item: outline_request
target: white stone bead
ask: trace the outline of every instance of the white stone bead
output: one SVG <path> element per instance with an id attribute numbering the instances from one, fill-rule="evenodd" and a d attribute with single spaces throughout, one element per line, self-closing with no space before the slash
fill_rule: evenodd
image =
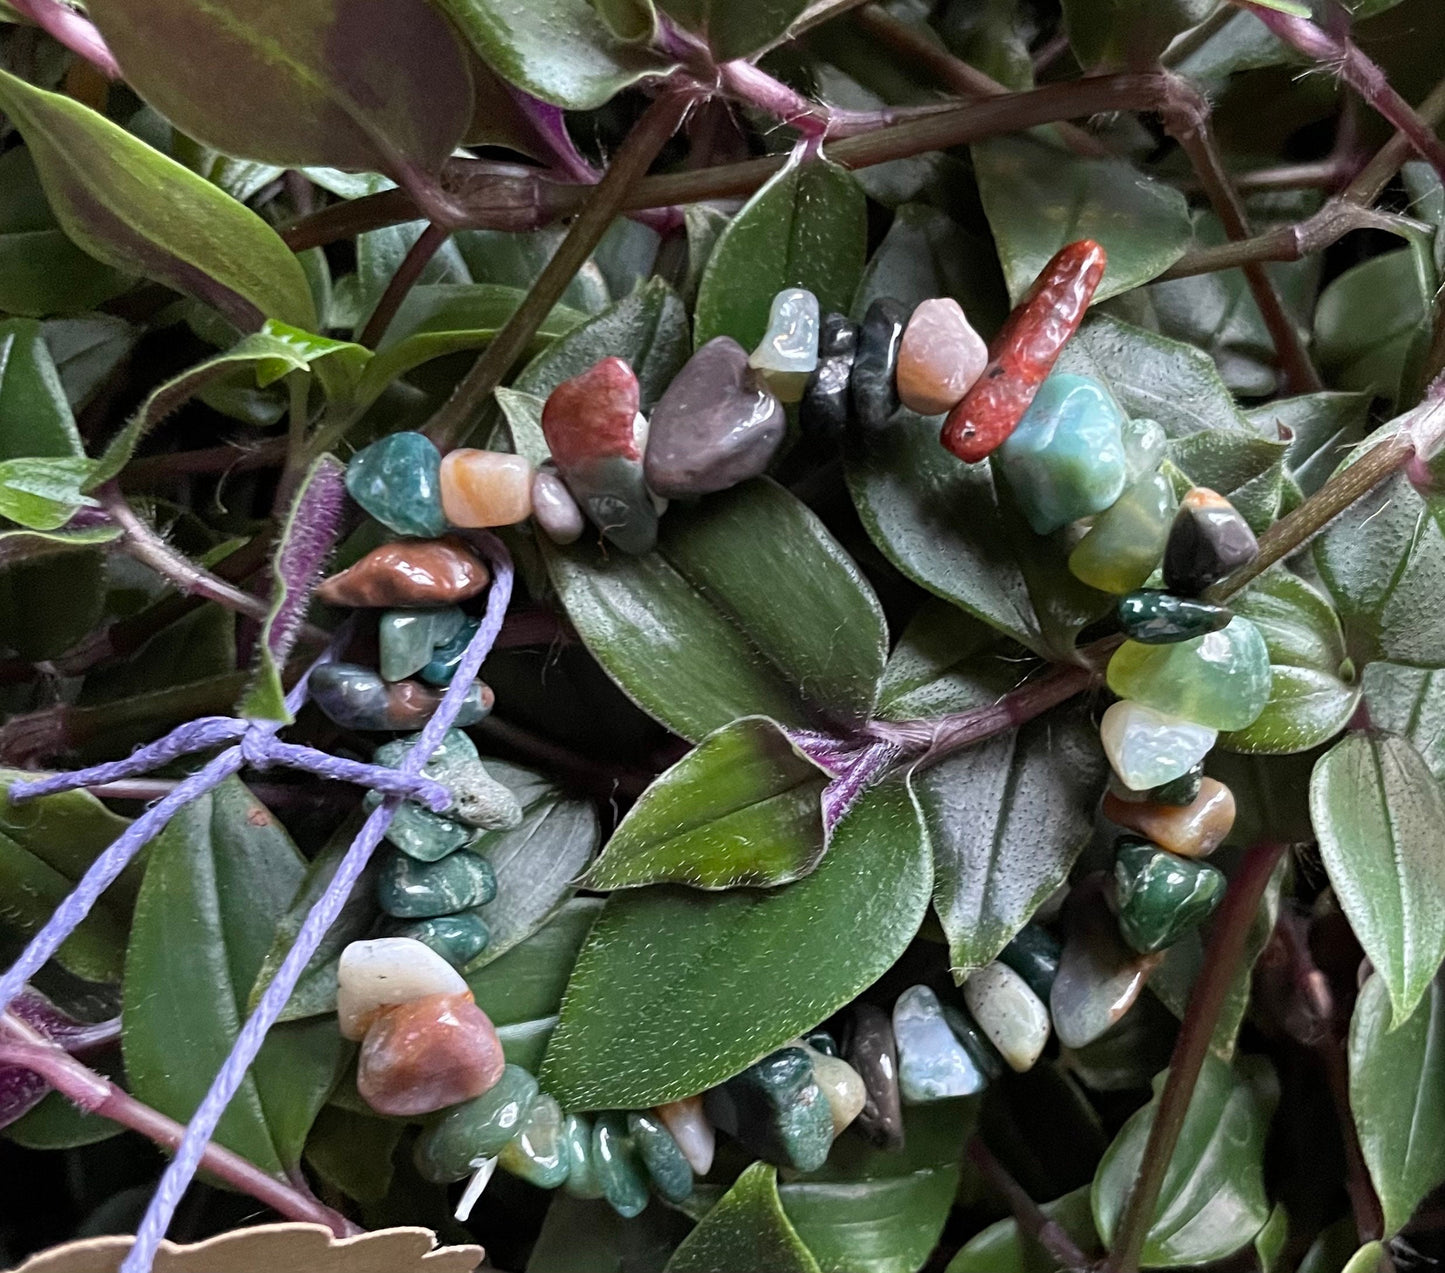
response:
<path id="1" fill-rule="evenodd" d="M 344 1038 L 360 1041 L 380 1009 L 436 994 L 455 994 L 469 991 L 465 979 L 433 949 L 411 938 L 397 937 L 351 942 L 342 953 L 338 966 L 337 1020 Z"/>
<path id="2" fill-rule="evenodd" d="M 1213 746 L 1217 738 L 1217 730 L 1165 714 L 1138 702 L 1123 699 L 1110 707 L 1101 719 L 1100 734 L 1104 750 L 1114 771 L 1125 786 L 1140 792 L 1170 781 L 1191 770 Z"/>
<path id="3" fill-rule="evenodd" d="M 819 305 L 816 296 L 802 288 L 789 288 L 777 293 L 772 303 L 767 330 L 761 342 L 749 357 L 749 363 L 782 402 L 794 402 L 800 399 L 809 378 L 817 365 L 820 329 Z"/>
<path id="4" fill-rule="evenodd" d="M 1008 1064 L 1017 1072 L 1028 1071 L 1038 1059 L 1049 1037 L 1051 1026 L 1048 1010 L 1019 974 L 1002 963 L 994 962 L 969 974 L 963 987 L 965 1001 L 976 1022 Z"/>
<path id="5" fill-rule="evenodd" d="M 834 1137 L 840 1135 L 860 1114 L 866 1102 L 867 1094 L 862 1078 L 854 1068 L 842 1059 L 806 1047 L 813 1061 L 814 1078 L 828 1102 L 833 1121 Z"/>

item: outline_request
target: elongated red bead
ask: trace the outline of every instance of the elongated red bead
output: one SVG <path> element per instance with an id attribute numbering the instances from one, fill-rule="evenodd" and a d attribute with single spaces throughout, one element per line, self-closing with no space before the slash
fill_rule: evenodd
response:
<path id="1" fill-rule="evenodd" d="M 1065 343 L 1076 331 L 1103 276 L 1107 261 L 1105 250 L 1093 240 L 1081 240 L 1066 245 L 1055 254 L 995 338 L 990 349 L 991 360 L 975 384 L 946 417 L 940 439 L 944 447 L 966 463 L 984 459 L 1012 433 L 1052 369 Z"/>

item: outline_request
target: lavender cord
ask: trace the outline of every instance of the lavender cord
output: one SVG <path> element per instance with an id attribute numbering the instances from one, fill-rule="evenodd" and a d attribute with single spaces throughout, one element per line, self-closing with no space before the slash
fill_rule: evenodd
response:
<path id="1" fill-rule="evenodd" d="M 339 913 L 394 816 L 400 797 L 390 794 L 368 818 L 342 860 L 330 884 L 308 914 L 288 954 L 240 1032 L 235 1044 L 189 1124 L 175 1156 L 165 1171 L 119 1273 L 148 1273 L 175 1211 L 220 1120 L 319 945 Z M 451 726 L 501 629 L 512 591 L 512 562 L 505 548 L 493 535 L 482 533 L 474 536 L 493 563 L 494 576 L 483 621 L 460 661 L 453 680 L 436 711 L 401 764 L 400 773 L 415 778 Z"/>

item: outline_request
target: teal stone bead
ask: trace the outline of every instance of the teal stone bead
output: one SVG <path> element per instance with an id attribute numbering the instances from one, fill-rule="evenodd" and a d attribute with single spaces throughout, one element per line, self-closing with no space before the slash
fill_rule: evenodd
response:
<path id="1" fill-rule="evenodd" d="M 528 1118 L 539 1094 L 538 1082 L 531 1074 L 517 1066 L 508 1063 L 497 1083 L 481 1095 L 451 1108 L 418 1138 L 413 1159 L 422 1178 L 435 1183 L 447 1183 L 468 1177 L 486 1159 L 496 1157 L 521 1129 Z"/>
<path id="2" fill-rule="evenodd" d="M 1025 925 L 999 954 L 998 959 L 1021 976 L 1032 991 L 1043 1001 L 1047 1003 L 1058 970 L 1061 953 L 1061 944 L 1048 930 L 1036 924 Z"/>
<path id="3" fill-rule="evenodd" d="M 486 859 L 464 849 L 434 862 L 420 862 L 403 853 L 392 853 L 382 865 L 377 884 L 378 901 L 383 911 L 394 917 L 422 919 L 455 914 L 490 902 L 496 896 L 497 884 L 493 868 Z"/>
<path id="4" fill-rule="evenodd" d="M 627 1219 L 635 1217 L 647 1207 L 649 1196 L 643 1169 L 637 1150 L 627 1135 L 625 1117 L 621 1112 L 611 1111 L 597 1115 L 593 1129 L 592 1154 L 603 1197 L 619 1215 Z"/>
<path id="5" fill-rule="evenodd" d="M 477 837 L 477 830 L 454 819 L 434 812 L 409 800 L 400 805 L 386 833 L 386 839 L 408 856 L 422 862 L 436 862 L 471 844 Z M 368 793 L 366 806 L 373 809 L 382 799 L 375 793 Z"/>
<path id="6" fill-rule="evenodd" d="M 1162 556 L 1177 505 L 1172 484 L 1164 474 L 1155 471 L 1128 487 L 1118 499 L 1095 519 L 1093 525 L 1071 552 L 1068 561 L 1070 573 L 1091 587 L 1114 594 L 1127 593 L 1140 587 L 1154 572 Z"/>
<path id="7" fill-rule="evenodd" d="M 1104 387 L 1088 377 L 1058 372 L 1045 381 L 1016 429 L 996 451 L 997 462 L 1031 528 L 1038 534 L 1050 533 L 1079 518 L 1100 512 L 1116 502 L 1125 487 L 1126 471 L 1121 431 L 1125 416 Z"/>
<path id="8" fill-rule="evenodd" d="M 954 1035 L 988 1082 L 995 1082 L 1006 1072 L 1007 1066 L 1003 1058 L 965 1008 L 946 1003 L 943 1006 L 943 1015 Z"/>
<path id="9" fill-rule="evenodd" d="M 934 991 L 926 986 L 918 985 L 909 988 L 900 995 L 894 1007 L 892 1022 L 898 1057 L 898 1077 L 900 1092 L 905 1103 L 917 1104 L 977 1094 L 987 1086 L 988 1076 L 957 1037 L 945 1017 L 943 1007 Z"/>
<path id="10" fill-rule="evenodd" d="M 817 1027 L 802 1036 L 802 1042 L 815 1051 L 829 1057 L 839 1057 L 841 1053 L 837 1041 L 831 1033 L 821 1027 Z"/>
<path id="11" fill-rule="evenodd" d="M 1146 840 L 1123 836 L 1118 840 L 1114 870 L 1120 932 L 1129 945 L 1143 955 L 1160 951 L 1203 922 L 1212 914 L 1224 896 L 1226 880 L 1222 872 L 1204 862 L 1171 854 Z"/>
<path id="12" fill-rule="evenodd" d="M 602 1198 L 602 1185 L 597 1172 L 592 1146 L 593 1127 L 590 1119 L 583 1115 L 570 1113 L 565 1116 L 563 1126 L 563 1140 L 568 1166 L 568 1172 L 564 1186 L 565 1191 L 573 1196 L 586 1199 Z"/>
<path id="13" fill-rule="evenodd" d="M 383 679 L 390 682 L 401 681 L 419 672 L 433 660 L 437 648 L 449 642 L 465 622 L 465 614 L 457 606 L 438 609 L 400 609 L 383 612 L 378 626 L 379 668 Z"/>
<path id="14" fill-rule="evenodd" d="M 1157 590 L 1141 590 L 1122 597 L 1116 606 L 1118 620 L 1126 636 L 1141 644 L 1169 644 L 1208 634 L 1226 627 L 1235 616 L 1225 607 Z"/>
<path id="15" fill-rule="evenodd" d="M 463 912 L 458 914 L 439 916 L 415 922 L 394 922 L 385 926 L 384 935 L 409 938 L 419 941 L 440 955 L 456 968 L 463 968 L 486 948 L 490 936 L 488 925 L 474 912 Z"/>
<path id="16" fill-rule="evenodd" d="M 314 670 L 308 683 L 312 702 L 334 723 L 346 729 L 395 732 L 421 729 L 434 714 L 443 697 L 442 691 L 411 680 L 388 683 L 373 669 L 346 663 L 329 663 Z M 463 728 L 479 722 L 489 714 L 495 699 L 491 689 L 478 680 L 469 688 L 455 722 L 456 728 Z"/>
<path id="17" fill-rule="evenodd" d="M 439 480 L 441 457 L 435 445 L 424 434 L 402 431 L 383 438 L 356 453 L 347 465 L 345 484 L 353 499 L 378 521 L 400 535 L 435 539 L 449 528 L 442 509 Z"/>
<path id="18" fill-rule="evenodd" d="M 728 1133 L 759 1158 L 802 1171 L 816 1170 L 825 1162 L 834 1137 L 830 1106 L 816 1081 L 810 1054 L 802 1047 L 784 1047 L 704 1095 L 705 1112 L 717 1128 Z"/>
<path id="19" fill-rule="evenodd" d="M 1125 421 L 1121 428 L 1127 483 L 1132 484 L 1159 468 L 1165 456 L 1167 445 L 1167 436 L 1161 425 L 1152 419 L 1138 418 Z"/>
<path id="20" fill-rule="evenodd" d="M 1154 710 L 1217 730 L 1241 730 L 1249 725 L 1261 714 L 1269 699 L 1272 677 L 1267 647 L 1256 625 L 1238 615 L 1223 628 L 1207 635 L 1165 645 L 1149 645 L 1127 640 L 1113 655 L 1107 669 L 1107 684 L 1118 696 L 1149 706 Z"/>
<path id="21" fill-rule="evenodd" d="M 569 1157 L 564 1137 L 564 1114 L 559 1103 L 551 1095 L 541 1094 L 535 1100 L 526 1118 L 515 1135 L 498 1153 L 499 1165 L 512 1174 L 539 1188 L 556 1189 L 566 1182 L 569 1172 Z"/>
<path id="22" fill-rule="evenodd" d="M 628 1133 L 659 1195 L 669 1202 L 680 1203 L 690 1198 L 693 1192 L 693 1174 L 692 1169 L 677 1142 L 659 1117 L 653 1111 L 632 1111 L 627 1116 Z"/>
<path id="23" fill-rule="evenodd" d="M 467 648 L 482 624 L 479 618 L 466 619 L 450 639 L 439 645 L 421 671 L 421 679 L 428 684 L 439 687 L 447 687 L 453 679 Z"/>

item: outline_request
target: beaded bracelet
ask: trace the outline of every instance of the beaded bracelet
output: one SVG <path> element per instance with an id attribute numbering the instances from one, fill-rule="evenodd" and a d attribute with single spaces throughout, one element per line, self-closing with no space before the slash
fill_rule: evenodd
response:
<path id="1" fill-rule="evenodd" d="M 623 1215 L 637 1215 L 652 1190 L 679 1203 L 710 1168 L 717 1128 L 759 1157 L 806 1172 L 821 1167 L 836 1136 L 852 1125 L 882 1147 L 902 1147 L 902 1106 L 977 1094 L 1007 1070 L 1028 1071 L 1054 1034 L 1071 1049 L 1093 1042 L 1131 1007 L 1163 950 L 1209 917 L 1224 892 L 1224 875 L 1204 861 L 1234 824 L 1233 794 L 1201 771 L 1220 730 L 1245 729 L 1265 708 L 1272 683 L 1267 648 L 1255 625 L 1200 595 L 1259 551 L 1246 520 L 1216 492 L 1194 487 L 1179 501 L 1163 466 L 1166 436 L 1154 421 L 1127 418 L 1103 384 L 1053 368 L 1105 273 L 1103 249 L 1084 240 L 1061 249 L 987 348 L 955 300 L 873 301 L 860 324 L 820 311 L 813 295 L 795 287 L 775 296 L 765 337 L 751 354 L 726 336 L 699 347 L 645 418 L 636 374 L 621 358 L 606 358 L 552 391 L 541 417 L 555 472 L 506 453 L 461 448 L 443 456 L 419 433 L 391 434 L 356 454 L 346 475 L 352 497 L 403 540 L 381 546 L 317 590 L 329 604 L 379 608 L 379 670 L 335 663 L 313 676 L 313 697 L 336 723 L 360 729 L 413 730 L 426 720 L 477 625 L 460 607 L 487 587 L 486 566 L 448 529 L 516 524 L 530 517 L 554 543 L 578 540 L 588 519 L 614 548 L 632 554 L 651 550 L 668 500 L 704 496 L 763 474 L 784 440 L 792 402 L 802 434 L 815 442 L 862 441 L 887 427 L 898 408 L 942 419 L 941 443 L 965 463 L 993 457 L 996 472 L 1034 533 L 1070 543 L 1069 570 L 1087 586 L 1114 595 L 1123 641 L 1108 664 L 1107 683 L 1120 698 L 1102 715 L 1101 740 L 1113 770 L 1102 813 L 1118 826 L 1112 881 L 1070 895 L 1065 946 L 1032 922 L 990 963 L 964 978 L 961 1002 L 918 984 L 899 995 L 890 1014 L 866 1001 L 709 1092 L 648 1111 L 567 1114 L 522 1067 L 506 1063 L 497 1035 L 458 971 L 486 947 L 482 909 L 497 892 L 491 864 L 468 848 L 481 830 L 515 826 L 522 814 L 513 795 L 488 775 L 468 737 L 455 728 L 423 771 L 454 794 L 445 816 L 408 803 L 393 822 L 378 887 L 388 935 L 348 946 L 339 965 L 341 1031 L 361 1043 L 357 1089 L 379 1113 L 432 1119 L 416 1143 L 418 1169 L 436 1183 L 473 1176 L 461 1209 L 466 1212 L 498 1164 L 535 1185 L 606 1199 Z M 476 682 L 461 727 L 491 710 L 491 690 Z M 411 743 L 403 738 L 377 748 L 376 763 L 397 766 Z"/>

